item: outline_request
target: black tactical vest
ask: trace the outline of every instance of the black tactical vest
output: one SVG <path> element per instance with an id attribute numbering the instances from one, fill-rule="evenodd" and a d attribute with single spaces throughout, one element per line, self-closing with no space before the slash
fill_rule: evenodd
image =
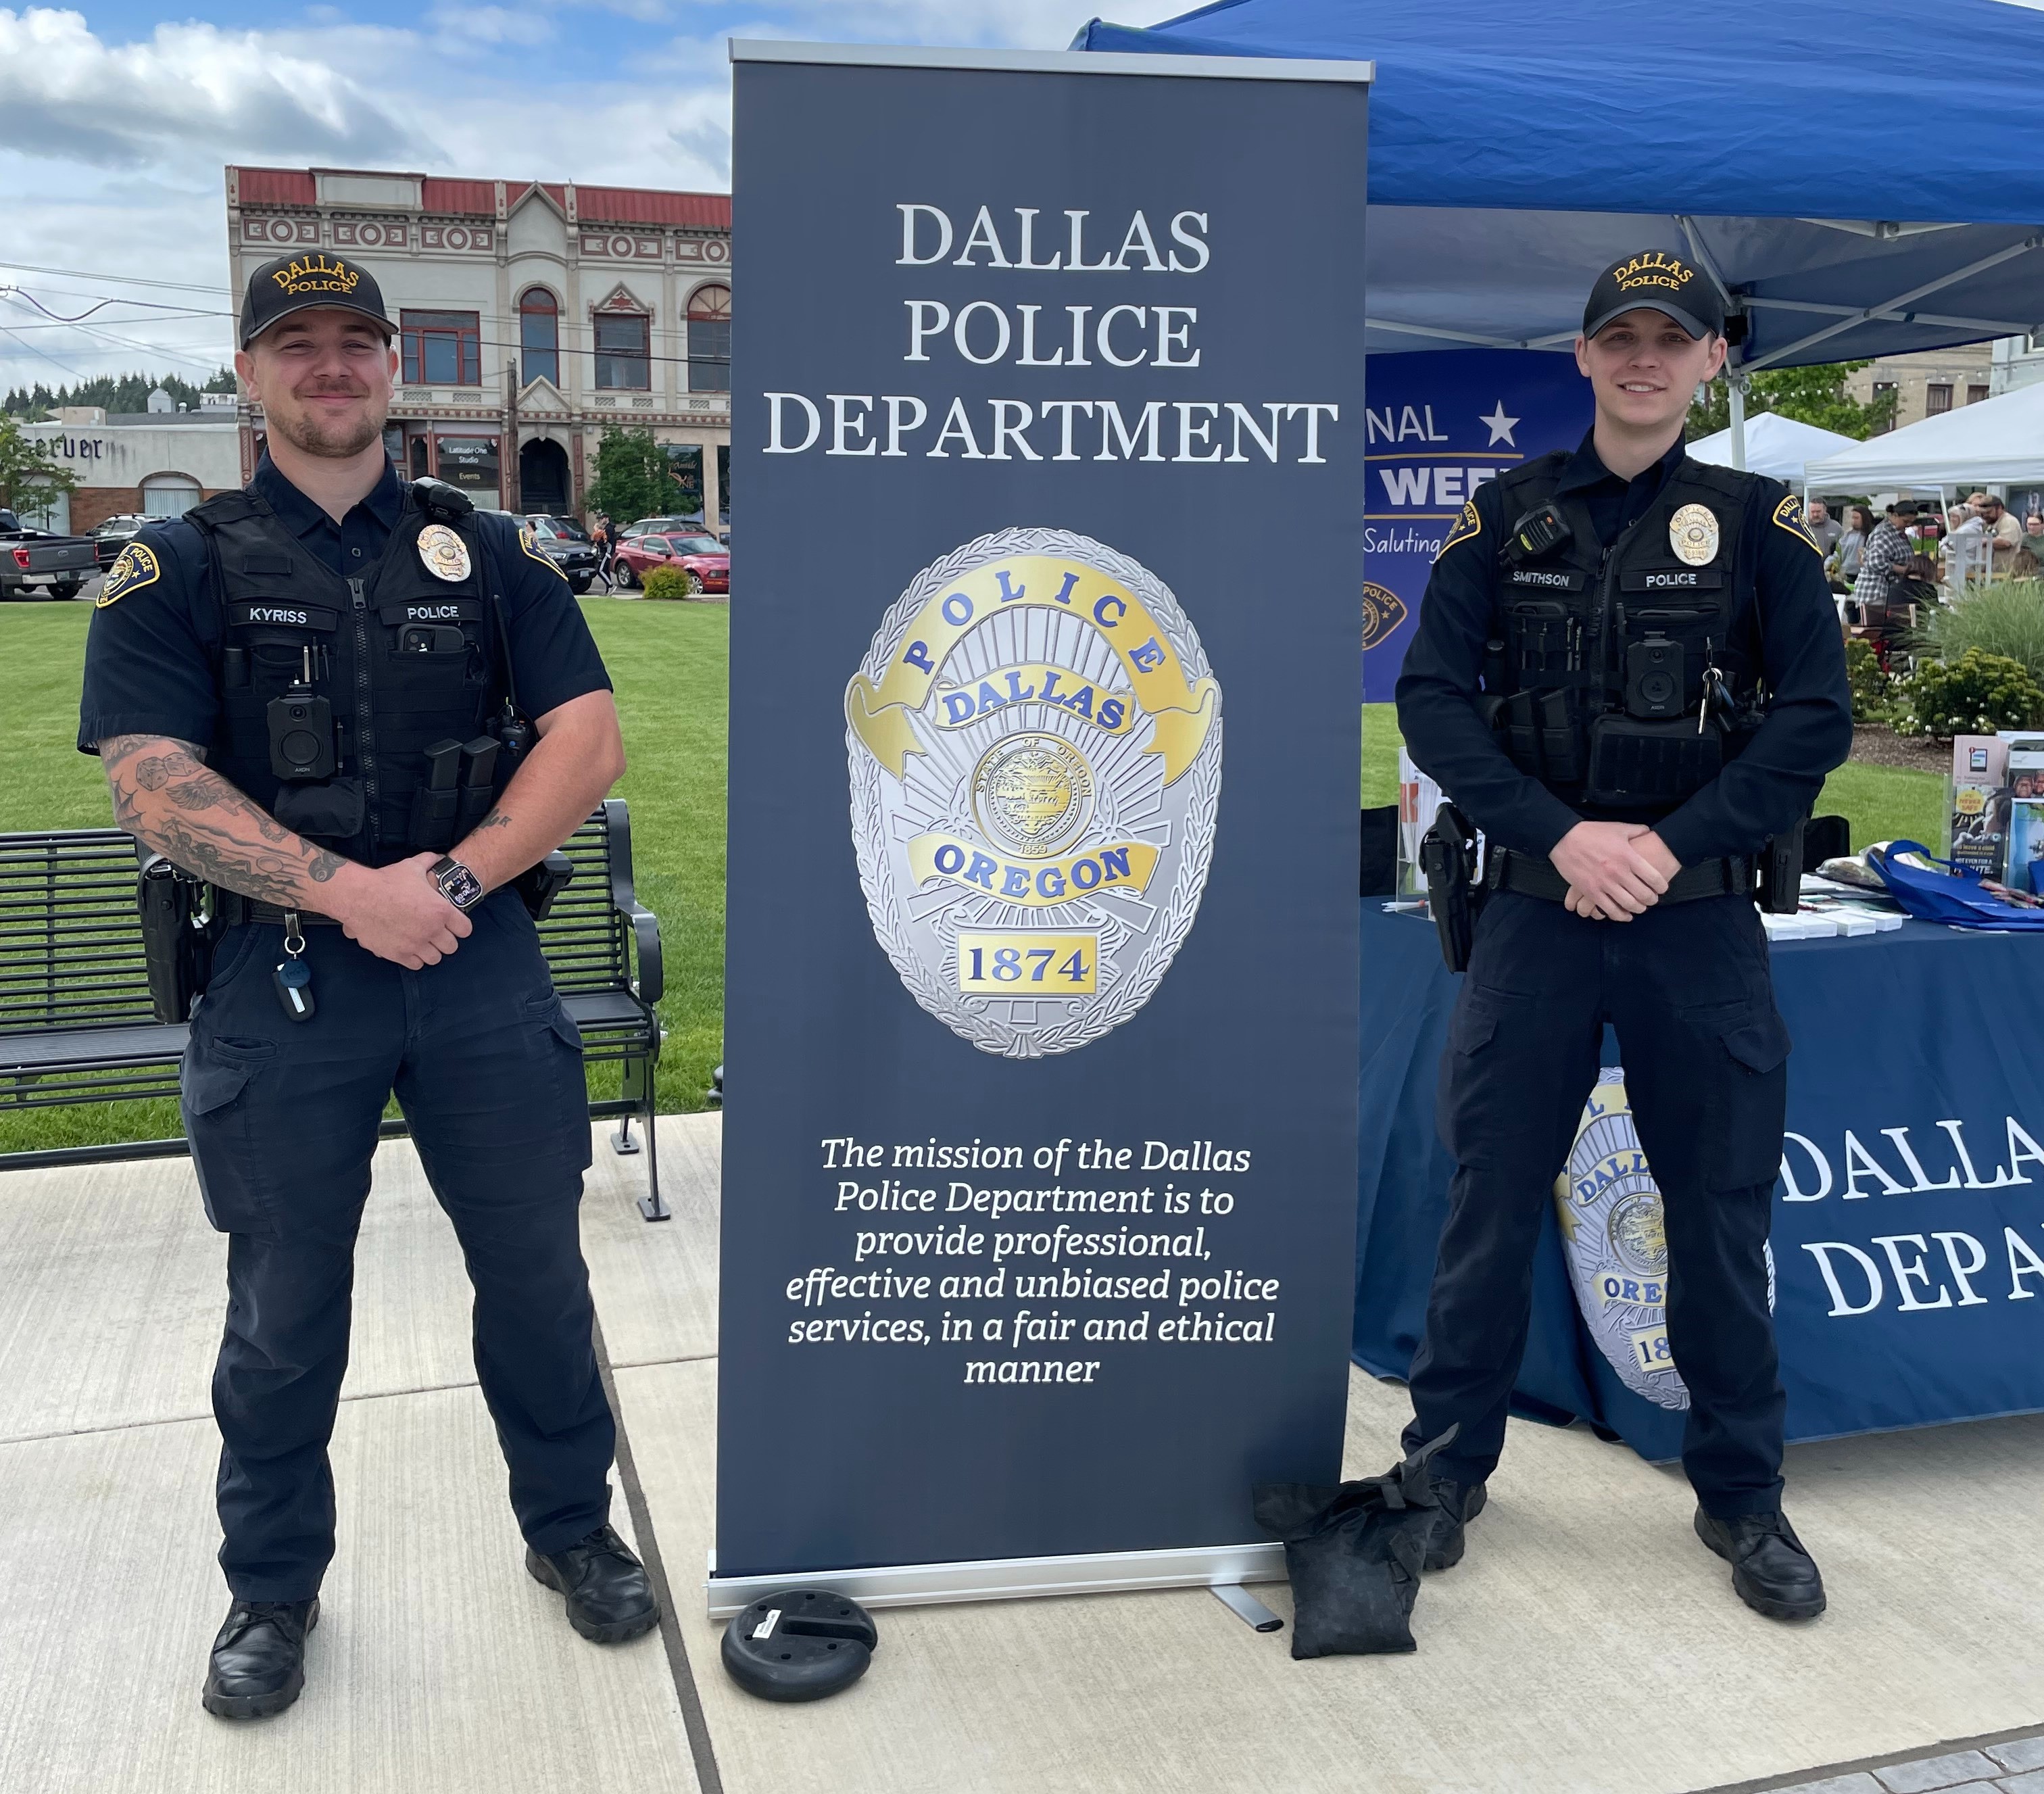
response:
<path id="1" fill-rule="evenodd" d="M 449 743 L 487 750 L 485 731 L 500 684 L 482 536 L 473 512 L 424 505 L 419 488 L 407 485 L 403 509 L 379 561 L 359 578 L 338 575 L 279 523 L 264 501 L 248 491 L 225 492 L 186 514 L 206 536 L 222 620 L 221 709 L 208 763 L 279 821 L 320 844 L 371 865 L 386 865 L 428 847 L 444 850 L 486 812 L 491 790 L 509 777 L 505 755 L 448 754 Z M 463 772 L 478 767 L 487 774 L 480 789 L 457 791 L 438 824 L 421 824 L 421 789 L 430 783 L 460 785 Z M 280 756 L 321 768 L 317 776 L 298 776 L 280 764 Z M 440 545 L 436 571 L 421 547 Z"/>
<path id="2" fill-rule="evenodd" d="M 1685 459 L 1650 508 L 1610 545 L 1600 544 L 1581 497 L 1554 497 L 1569 455 L 1557 451 L 1499 477 L 1505 524 L 1496 565 L 1498 604 L 1485 664 L 1485 708 L 1515 763 L 1576 807 L 1644 816 L 1666 814 L 1710 781 L 1743 746 L 1758 720 L 1760 670 L 1731 638 L 1733 617 L 1755 597 L 1738 552 L 1752 476 Z M 1568 528 L 1568 539 L 1532 552 L 1516 532 L 1522 520 L 1552 502 Z M 1677 551 L 1674 529 L 1681 528 L 1686 555 Z"/>

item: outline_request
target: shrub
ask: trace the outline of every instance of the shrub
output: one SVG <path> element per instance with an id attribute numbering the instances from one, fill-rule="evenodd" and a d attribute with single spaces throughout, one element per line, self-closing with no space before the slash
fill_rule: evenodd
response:
<path id="1" fill-rule="evenodd" d="M 694 577 L 681 568 L 660 567 L 651 570 L 643 576 L 642 583 L 644 597 L 653 600 L 685 600 L 695 595 L 696 584 Z"/>
<path id="2" fill-rule="evenodd" d="M 1923 661 L 1911 676 L 1895 682 L 1898 704 L 1894 724 L 1900 733 L 1946 738 L 1959 734 L 1992 734 L 2001 729 L 2029 728 L 2044 724 L 2044 691 L 2022 663 L 2009 657 L 1986 653 L 1977 647 L 1969 649 L 1950 664 Z"/>
<path id="3" fill-rule="evenodd" d="M 1895 680 L 1883 667 L 1872 645 L 1864 640 L 1853 639 L 1846 643 L 1846 661 L 1852 698 L 1852 716 L 1855 724 L 1888 722 L 1893 703 Z"/>
<path id="4" fill-rule="evenodd" d="M 2044 685 L 2044 581 L 2025 580 L 1994 582 L 1950 604 L 1928 609 L 1921 613 L 1921 631 L 1938 659 L 1951 665 L 1972 649 L 2021 663 L 2033 679 Z"/>

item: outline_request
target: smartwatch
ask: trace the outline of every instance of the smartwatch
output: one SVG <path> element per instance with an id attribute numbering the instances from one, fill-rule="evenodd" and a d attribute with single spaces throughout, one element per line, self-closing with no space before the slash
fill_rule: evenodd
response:
<path id="1" fill-rule="evenodd" d="M 441 895 L 456 909 L 465 913 L 480 902 L 486 893 L 479 879 L 472 871 L 451 856 L 443 855 L 429 870 L 428 875 Z"/>

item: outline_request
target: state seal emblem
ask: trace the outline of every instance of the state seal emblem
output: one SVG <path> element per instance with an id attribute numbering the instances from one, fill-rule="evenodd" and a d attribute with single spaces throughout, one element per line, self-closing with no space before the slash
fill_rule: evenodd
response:
<path id="1" fill-rule="evenodd" d="M 1575 1139 L 1554 1189 L 1559 1225 L 1573 1289 L 1580 1312 L 1598 1348 L 1627 1389 L 1662 1408 L 1683 1412 L 1691 1402 L 1669 1347 L 1666 1316 L 1669 1260 L 1662 1197 L 1637 1136 L 1620 1067 L 1606 1066 L 1585 1105 Z M 1769 1309 L 1774 1301 L 1774 1269 L 1771 1247 L 1767 1250 Z"/>
<path id="2" fill-rule="evenodd" d="M 1020 1059 L 1070 1051 L 1100 1038 L 1135 1014 L 1155 991 L 1195 920 L 1212 854 L 1221 774 L 1221 694 L 1192 625 L 1164 582 L 1128 556 L 1085 536 L 1052 528 L 1014 528 L 978 537 L 923 570 L 888 611 L 846 693 L 851 826 L 859 877 L 876 939 L 919 1005 L 981 1050 Z"/>

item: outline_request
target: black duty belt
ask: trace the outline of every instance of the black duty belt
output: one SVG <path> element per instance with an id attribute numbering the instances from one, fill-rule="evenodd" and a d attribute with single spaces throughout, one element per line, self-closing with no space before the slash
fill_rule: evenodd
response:
<path id="1" fill-rule="evenodd" d="M 231 926 L 245 923 L 286 925 L 294 918 L 300 926 L 340 925 L 336 918 L 307 910 L 292 910 L 256 900 L 232 891 L 215 886 L 213 894 L 215 915 L 224 924 Z"/>
<path id="2" fill-rule="evenodd" d="M 1707 860 L 1680 870 L 1658 901 L 1663 903 L 1677 903 L 1729 895 L 1751 897 L 1756 881 L 1756 862 L 1742 856 Z M 1545 901 L 1563 902 L 1569 889 L 1568 882 L 1548 859 L 1500 848 L 1490 852 L 1484 879 L 1487 889 L 1508 890 Z"/>

